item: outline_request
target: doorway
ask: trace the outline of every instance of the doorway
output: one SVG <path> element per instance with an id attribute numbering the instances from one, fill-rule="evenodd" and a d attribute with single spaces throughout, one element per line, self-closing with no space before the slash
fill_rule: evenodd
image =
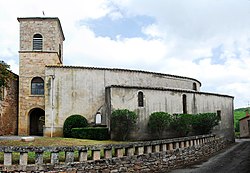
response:
<path id="1" fill-rule="evenodd" d="M 35 108 L 30 111 L 30 135 L 44 136 L 43 135 L 43 128 L 45 124 L 45 114 L 44 110 L 43 110 L 39 108 Z"/>

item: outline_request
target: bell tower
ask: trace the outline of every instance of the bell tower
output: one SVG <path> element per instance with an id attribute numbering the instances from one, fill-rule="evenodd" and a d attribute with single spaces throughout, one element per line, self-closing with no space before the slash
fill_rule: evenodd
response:
<path id="1" fill-rule="evenodd" d="M 19 98 L 18 133 L 20 135 L 43 135 L 43 128 L 45 117 L 45 100 L 44 96 L 45 66 L 48 65 L 62 65 L 63 61 L 63 41 L 65 40 L 60 21 L 58 18 L 40 17 L 30 17 L 26 18 L 17 18 L 20 24 L 20 39 L 19 62 Z"/>

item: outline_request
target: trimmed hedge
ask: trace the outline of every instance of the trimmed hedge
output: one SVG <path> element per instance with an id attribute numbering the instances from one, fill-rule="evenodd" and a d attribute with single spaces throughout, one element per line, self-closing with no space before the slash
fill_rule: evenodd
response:
<path id="1" fill-rule="evenodd" d="M 189 114 L 177 114 L 173 116 L 173 119 L 170 126 L 172 130 L 173 129 L 176 132 L 177 136 L 177 137 L 181 137 L 188 136 L 192 131 L 192 119 L 193 115 Z"/>
<path id="2" fill-rule="evenodd" d="M 106 140 L 110 139 L 109 130 L 107 127 L 87 127 L 83 128 L 72 128 L 71 133 L 73 138 L 84 139 L 101 140 Z"/>
<path id="3" fill-rule="evenodd" d="M 201 113 L 199 114 L 193 115 L 192 120 L 192 126 L 194 134 L 197 135 L 207 134 L 211 133 L 211 132 L 213 128 L 214 127 L 219 124 L 219 122 L 221 119 L 222 118 L 215 113 Z"/>
<path id="4" fill-rule="evenodd" d="M 148 127 L 151 133 L 159 139 L 161 139 L 164 132 L 164 131 L 168 129 L 172 120 L 172 119 L 171 115 L 165 112 L 154 112 L 149 116 Z"/>
<path id="5" fill-rule="evenodd" d="M 124 141 L 128 139 L 129 134 L 133 129 L 134 128 L 137 121 L 138 115 L 133 111 L 131 111 L 127 109 L 116 109 L 118 110 L 114 110 L 111 115 L 111 125 L 112 138 L 116 140 L 120 140 Z"/>
<path id="6" fill-rule="evenodd" d="M 65 121 L 63 127 L 63 133 L 64 137 L 73 137 L 71 133 L 71 129 L 74 128 L 81 128 L 86 127 L 88 126 L 88 122 L 86 118 L 80 115 L 72 115 L 68 117 Z"/>

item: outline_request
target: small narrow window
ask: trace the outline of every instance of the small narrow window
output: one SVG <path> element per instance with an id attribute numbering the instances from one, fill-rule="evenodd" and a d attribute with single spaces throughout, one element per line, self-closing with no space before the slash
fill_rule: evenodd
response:
<path id="1" fill-rule="evenodd" d="M 43 39 L 42 35 L 38 34 L 35 34 L 33 37 L 33 50 L 42 50 L 43 48 Z"/>
<path id="2" fill-rule="evenodd" d="M 39 77 L 36 77 L 32 79 L 31 84 L 31 94 L 34 95 L 44 95 L 44 83 L 43 79 Z"/>
<path id="3" fill-rule="evenodd" d="M 183 114 L 187 114 L 187 99 L 185 93 L 182 97 L 183 110 Z"/>
<path id="4" fill-rule="evenodd" d="M 142 91 L 139 91 L 138 94 L 138 107 L 144 107 L 144 96 Z"/>
<path id="5" fill-rule="evenodd" d="M 197 91 L 197 87 L 196 83 L 193 83 L 193 90 Z"/>
<path id="6" fill-rule="evenodd" d="M 221 119 L 221 110 L 217 110 L 217 115 L 219 118 L 220 121 Z"/>
<path id="7" fill-rule="evenodd" d="M 60 60 L 62 60 L 61 55 L 61 44 L 59 44 L 59 56 Z"/>

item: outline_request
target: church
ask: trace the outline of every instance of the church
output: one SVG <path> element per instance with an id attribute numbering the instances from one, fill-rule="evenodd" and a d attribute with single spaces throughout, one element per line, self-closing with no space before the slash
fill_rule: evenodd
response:
<path id="1" fill-rule="evenodd" d="M 149 116 L 152 112 L 163 111 L 172 114 L 191 114 L 211 112 L 216 113 L 221 117 L 221 122 L 213 131 L 218 135 L 223 136 L 230 140 L 234 140 L 233 111 L 233 97 L 221 94 L 204 92 L 201 91 L 201 82 L 195 79 L 187 77 L 139 70 L 111 68 L 104 68 L 77 66 L 63 66 L 63 43 L 65 39 L 62 27 L 59 19 L 55 17 L 26 17 L 18 19 L 20 26 L 19 74 L 18 111 L 18 135 L 40 135 L 54 137 L 63 135 L 63 125 L 66 118 L 74 114 L 79 114 L 84 116 L 90 123 L 110 126 L 110 117 L 112 110 L 119 109 L 128 109 L 137 113 L 138 117 L 137 127 L 132 134 L 132 139 L 147 139 L 148 132 L 147 127 Z"/>

